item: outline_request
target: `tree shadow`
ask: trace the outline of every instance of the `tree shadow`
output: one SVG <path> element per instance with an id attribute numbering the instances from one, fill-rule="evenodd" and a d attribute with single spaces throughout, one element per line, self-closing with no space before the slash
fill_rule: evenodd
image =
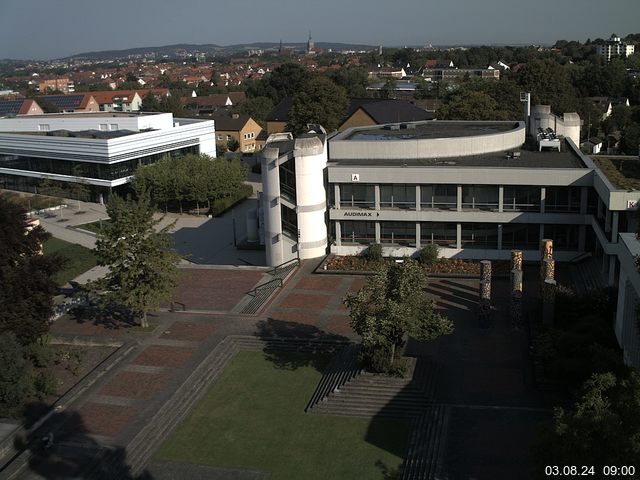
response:
<path id="1" fill-rule="evenodd" d="M 294 370 L 301 367 L 310 366 L 321 372 L 324 371 L 331 357 L 345 346 L 349 339 L 341 335 L 323 331 L 312 325 L 285 321 L 269 318 L 257 324 L 256 336 L 265 341 L 266 345 L 264 349 L 267 359 L 278 369 Z"/>
<path id="2" fill-rule="evenodd" d="M 60 411 L 55 413 L 38 428 L 30 432 L 24 437 L 17 437 L 14 441 L 14 448 L 21 453 L 14 458 L 7 470 L 27 472 L 31 475 L 38 475 L 42 478 L 57 480 L 76 478 L 140 480 L 152 480 L 151 474 L 147 470 L 136 476 L 126 461 L 126 450 L 122 447 L 114 447 L 101 444 L 91 435 L 79 413 L 75 411 Z M 24 413 L 24 420 L 33 419 L 35 412 L 42 412 L 43 404 L 35 403 L 27 406 Z"/>
<path id="3" fill-rule="evenodd" d="M 68 314 L 71 320 L 79 324 L 90 323 L 97 326 L 101 326 L 108 330 L 117 330 L 121 328 L 131 328 L 139 325 L 137 320 L 129 309 L 115 304 L 102 305 L 97 302 L 90 301 L 83 305 L 80 305 L 70 310 Z"/>

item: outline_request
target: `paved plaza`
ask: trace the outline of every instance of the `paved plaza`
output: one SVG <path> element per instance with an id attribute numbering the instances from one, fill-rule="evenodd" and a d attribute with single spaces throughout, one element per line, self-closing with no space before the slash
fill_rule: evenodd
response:
<path id="1" fill-rule="evenodd" d="M 349 315 L 342 301 L 347 293 L 357 292 L 365 283 L 367 276 L 314 273 L 317 262 L 303 262 L 255 314 L 239 314 L 253 288 L 273 278 L 266 267 L 257 267 L 236 260 L 245 253 L 232 247 L 233 253 L 222 266 L 182 265 L 173 304 L 167 304 L 150 318 L 151 329 L 145 330 L 119 321 L 64 316 L 52 324 L 51 335 L 66 342 L 87 345 L 115 345 L 119 348 L 81 394 L 52 417 L 51 424 L 57 440 L 54 454 L 34 449 L 13 462 L 24 466 L 15 478 L 47 478 L 47 472 L 59 469 L 79 475 L 105 448 L 122 453 L 144 427 L 155 421 L 156 415 L 181 387 L 195 381 L 193 374 L 228 336 L 248 335 L 358 341 L 349 326 Z M 409 341 L 407 355 L 428 359 L 434 381 L 433 402 L 442 406 L 444 426 L 437 440 L 443 447 L 438 470 L 449 478 L 501 479 L 528 478 L 530 466 L 529 444 L 535 438 L 541 422 L 550 417 L 549 402 L 533 387 L 526 329 L 514 330 L 507 319 L 508 279 L 495 278 L 493 288 L 494 311 L 488 328 L 481 327 L 477 319 L 479 283 L 476 279 L 434 278 L 429 281 L 427 293 L 435 302 L 438 309 L 455 321 L 455 334 L 427 343 Z M 191 234 L 202 228 L 214 228 L 219 219 L 198 219 L 199 223 L 177 230 L 177 239 L 184 238 L 187 243 Z M 179 478 L 180 467 L 148 463 L 152 473 L 165 472 L 159 478 Z M 195 467 L 191 468 L 195 475 L 225 475 L 220 470 Z M 261 474 L 254 472 L 228 471 L 235 478 L 258 478 Z M 205 260 L 206 243 L 202 243 L 195 255 Z M 525 280 L 525 291 L 536 280 L 534 271 Z M 230 238 L 215 240 L 223 253 Z M 77 235 L 74 229 L 45 224 L 46 229 L 58 227 Z M 99 206 L 88 214 L 98 218 L 102 213 Z M 120 461 L 129 464 L 124 454 Z"/>

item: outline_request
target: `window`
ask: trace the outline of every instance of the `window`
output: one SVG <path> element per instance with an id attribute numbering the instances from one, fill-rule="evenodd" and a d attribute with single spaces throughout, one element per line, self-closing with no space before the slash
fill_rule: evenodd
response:
<path id="1" fill-rule="evenodd" d="M 102 131 L 107 131 L 108 129 L 108 124 L 99 124 L 99 130 Z"/>
<path id="2" fill-rule="evenodd" d="M 295 240 L 299 239 L 298 238 L 299 232 L 298 233 L 297 215 L 295 211 L 281 204 L 281 213 L 282 225 L 283 233 L 287 236 Z"/>
<path id="3" fill-rule="evenodd" d="M 374 185 L 368 184 L 340 184 L 340 201 L 341 207 L 365 208 L 369 208 L 373 209 L 375 206 L 375 194 Z"/>
<path id="4" fill-rule="evenodd" d="M 499 200 L 499 190 L 498 186 L 485 186 L 463 185 L 462 206 L 463 209 L 479 210 L 498 210 Z"/>
<path id="5" fill-rule="evenodd" d="M 416 204 L 415 199 L 416 188 L 415 185 L 399 184 L 395 184 L 391 185 L 380 185 L 380 204 L 381 208 L 392 208 L 415 209 Z"/>
<path id="6" fill-rule="evenodd" d="M 547 187 L 545 194 L 545 212 L 562 212 L 579 213 L 580 209 L 580 189 L 577 187 Z"/>
<path id="7" fill-rule="evenodd" d="M 227 137 L 227 141 L 231 141 L 232 140 L 232 136 L 230 135 L 225 136 Z"/>
<path id="8" fill-rule="evenodd" d="M 494 249 L 498 246 L 498 224 L 478 223 L 472 223 L 470 224 L 462 224 L 461 231 L 461 240 L 462 248 L 471 248 Z"/>
<path id="9" fill-rule="evenodd" d="M 375 242 L 375 222 L 355 221 L 343 221 L 341 224 L 341 243 L 370 244 Z"/>
<path id="10" fill-rule="evenodd" d="M 380 222 L 381 233 L 381 237 L 380 239 L 381 243 L 386 243 L 402 245 L 415 245 L 416 233 L 415 223 L 411 222 Z"/>
<path id="11" fill-rule="evenodd" d="M 503 207 L 505 211 L 540 211 L 541 191 L 539 187 L 519 186 L 504 186 Z"/>
<path id="12" fill-rule="evenodd" d="M 224 140 L 224 137 L 222 135 L 218 135 L 217 138 L 217 140 L 222 141 Z"/>
<path id="13" fill-rule="evenodd" d="M 537 250 L 539 248 L 540 234 L 540 228 L 538 224 L 520 224 L 510 223 L 508 224 L 503 224 L 502 241 L 502 245 L 503 249 Z"/>
<path id="14" fill-rule="evenodd" d="M 50 125 L 48 124 L 39 124 L 38 127 L 38 131 L 49 131 L 50 129 Z"/>
<path id="15" fill-rule="evenodd" d="M 115 131 L 119 130 L 118 129 L 118 124 L 112 124 L 114 123 L 110 124 L 110 130 Z"/>
<path id="16" fill-rule="evenodd" d="M 421 185 L 421 208 L 428 209 L 453 210 L 457 209 L 457 185 Z"/>
<path id="17" fill-rule="evenodd" d="M 421 223 L 421 233 L 420 231 L 421 244 L 425 244 L 432 243 L 444 246 L 456 247 L 457 239 L 457 223 L 443 223 L 429 222 L 427 223 Z"/>
<path id="18" fill-rule="evenodd" d="M 281 194 L 295 203 L 297 198 L 296 193 L 296 180 L 295 159 L 292 159 L 283 163 L 279 166 L 279 170 Z"/>

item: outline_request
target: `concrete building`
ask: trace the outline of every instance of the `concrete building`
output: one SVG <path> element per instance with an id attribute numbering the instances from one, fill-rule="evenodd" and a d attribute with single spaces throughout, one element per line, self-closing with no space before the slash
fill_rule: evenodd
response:
<path id="1" fill-rule="evenodd" d="M 612 58 L 619 57 L 627 57 L 633 55 L 635 50 L 635 46 L 629 43 L 623 42 L 620 37 L 613 33 L 610 38 L 603 43 L 596 45 L 597 53 L 605 58 L 608 63 Z"/>
<path id="2" fill-rule="evenodd" d="M 52 79 L 44 80 L 38 84 L 38 88 L 40 92 L 44 94 L 48 91 L 59 91 L 64 94 L 75 93 L 75 86 L 73 81 L 68 78 L 58 78 L 56 79 Z"/>
<path id="3" fill-rule="evenodd" d="M 45 178 L 63 183 L 82 181 L 90 187 L 91 201 L 105 201 L 113 191 L 125 191 L 137 166 L 154 163 L 164 158 L 191 153 L 201 153 L 216 156 L 214 121 L 174 118 L 170 113 L 138 114 L 112 113 L 90 113 L 86 114 L 49 114 L 0 119 L 0 187 L 17 190 L 35 192 L 40 182 Z"/>

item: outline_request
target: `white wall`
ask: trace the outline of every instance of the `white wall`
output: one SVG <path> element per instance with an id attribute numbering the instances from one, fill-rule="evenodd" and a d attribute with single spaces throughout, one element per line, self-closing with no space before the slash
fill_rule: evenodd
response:
<path id="1" fill-rule="evenodd" d="M 56 114 L 34 115 L 26 117 L 0 118 L 0 132 L 35 132 L 42 131 L 41 125 L 47 125 L 49 131 L 58 130 L 80 131 L 85 130 L 101 130 L 100 125 L 108 125 L 117 124 L 119 130 L 139 131 L 145 129 L 152 129 L 159 130 L 173 128 L 173 117 L 171 113 L 148 114 L 144 115 L 99 112 L 95 113 L 65 114 Z"/>

